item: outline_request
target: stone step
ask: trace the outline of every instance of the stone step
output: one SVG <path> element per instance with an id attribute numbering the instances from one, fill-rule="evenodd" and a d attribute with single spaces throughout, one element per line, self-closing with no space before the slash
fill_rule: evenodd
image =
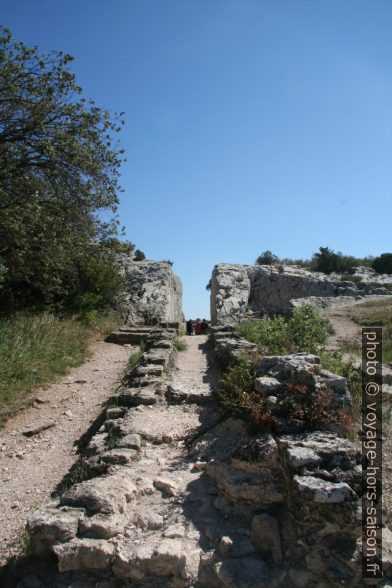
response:
<path id="1" fill-rule="evenodd" d="M 132 331 L 118 330 L 114 331 L 107 336 L 105 340 L 107 342 L 121 344 L 139 344 L 148 340 L 149 334 L 148 332 L 136 331 Z"/>

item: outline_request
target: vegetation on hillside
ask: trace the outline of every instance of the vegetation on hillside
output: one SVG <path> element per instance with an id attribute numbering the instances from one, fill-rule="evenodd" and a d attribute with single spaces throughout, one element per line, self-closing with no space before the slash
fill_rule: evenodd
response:
<path id="1" fill-rule="evenodd" d="M 392 253 L 384 253 L 377 257 L 370 256 L 363 258 L 357 258 L 353 256 L 334 251 L 328 247 L 320 247 L 318 252 L 314 253 L 310 259 L 292 259 L 286 258 L 282 259 L 268 250 L 261 253 L 254 262 L 259 265 L 279 265 L 284 264 L 293 265 L 297 265 L 313 271 L 322 272 L 326 274 L 335 273 L 347 274 L 345 279 L 356 279 L 353 273 L 358 266 L 366 266 L 370 267 L 380 274 L 385 273 L 392 274 Z"/>

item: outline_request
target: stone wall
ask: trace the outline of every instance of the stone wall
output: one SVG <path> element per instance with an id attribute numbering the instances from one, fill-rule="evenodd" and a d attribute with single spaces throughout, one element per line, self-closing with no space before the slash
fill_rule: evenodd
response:
<path id="1" fill-rule="evenodd" d="M 269 266 L 218 264 L 213 269 L 211 281 L 211 319 L 213 325 L 222 324 L 234 324 L 247 316 L 259 316 L 264 314 L 289 313 L 293 307 L 292 300 L 313 297 L 326 297 L 350 296 L 359 298 L 367 294 L 391 294 L 386 288 L 380 288 L 380 284 L 367 281 L 356 283 L 349 281 L 343 281 L 338 278 L 292 266 Z"/>
<path id="2" fill-rule="evenodd" d="M 180 322 L 184 320 L 182 309 L 182 286 L 181 281 L 173 272 L 171 264 L 167 262 L 149 261 L 134 262 L 127 256 L 120 256 L 121 272 L 126 280 L 127 288 L 121 303 L 121 310 L 125 320 L 129 324 L 151 325 L 163 323 Z"/>
<path id="3" fill-rule="evenodd" d="M 215 484 L 219 494 L 216 500 L 229 517 L 234 512 L 241 512 L 243 518 L 249 520 L 251 540 L 269 563 L 269 572 L 276 580 L 275 585 L 266 579 L 264 585 L 306 587 L 323 586 L 362 586 L 359 544 L 361 522 L 358 516 L 361 494 L 361 456 L 359 446 L 342 437 L 334 417 L 343 410 L 350 415 L 352 401 L 345 379 L 322 369 L 319 358 L 313 354 L 299 353 L 286 356 L 259 357 L 254 385 L 254 392 L 269 409 L 274 420 L 273 427 L 254 435 L 235 434 L 234 421 L 230 449 L 206 464 L 206 473 Z M 316 399 L 318 393 L 331 395 L 331 403 L 325 408 L 330 414 L 326 429 L 319 430 L 305 421 L 285 414 L 285 404 L 293 386 L 299 386 L 302 394 L 310 395 Z M 222 367 L 235 364 L 243 351 L 252 351 L 249 344 L 231 328 L 212 327 L 210 339 L 218 362 Z M 277 577 L 278 571 L 287 573 L 283 580 Z"/>

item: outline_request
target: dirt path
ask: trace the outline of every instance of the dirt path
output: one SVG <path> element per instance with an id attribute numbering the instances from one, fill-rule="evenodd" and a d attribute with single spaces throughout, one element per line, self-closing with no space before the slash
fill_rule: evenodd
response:
<path id="1" fill-rule="evenodd" d="M 75 454 L 77 450 L 75 443 L 86 431 L 102 410 L 102 404 L 120 379 L 132 350 L 126 347 L 97 341 L 94 345 L 91 358 L 49 387 L 36 393 L 37 402 L 8 421 L 4 429 L 0 430 L 0 565 L 8 557 L 17 552 L 21 534 L 29 512 L 45 501 L 70 468 L 75 461 Z M 50 423 L 55 425 L 40 433 L 27 438 L 22 432 Z"/>
<path id="2" fill-rule="evenodd" d="M 325 315 L 330 321 L 334 330 L 334 334 L 330 338 L 329 344 L 332 349 L 338 349 L 341 342 L 347 340 L 360 342 L 360 327 L 351 319 L 350 312 L 352 307 L 348 306 L 344 306 L 339 308 L 330 308 L 324 312 Z"/>

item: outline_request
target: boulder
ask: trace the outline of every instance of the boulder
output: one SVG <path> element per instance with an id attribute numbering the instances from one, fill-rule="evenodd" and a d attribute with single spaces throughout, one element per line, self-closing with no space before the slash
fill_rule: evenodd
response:
<path id="1" fill-rule="evenodd" d="M 60 572 L 90 570 L 103 570 L 108 568 L 114 555 L 115 549 L 113 544 L 103 540 L 89 539 L 74 539 L 66 543 L 54 546 L 53 550 L 58 559 L 58 567 Z"/>
<path id="2" fill-rule="evenodd" d="M 82 507 L 91 513 L 101 513 L 105 514 L 124 513 L 128 503 L 136 492 L 136 488 L 134 484 L 131 480 L 131 471 L 126 468 L 122 468 L 109 475 L 96 478 L 74 485 L 66 492 L 61 497 L 60 501 L 61 505 L 65 505 L 78 507 Z"/>

